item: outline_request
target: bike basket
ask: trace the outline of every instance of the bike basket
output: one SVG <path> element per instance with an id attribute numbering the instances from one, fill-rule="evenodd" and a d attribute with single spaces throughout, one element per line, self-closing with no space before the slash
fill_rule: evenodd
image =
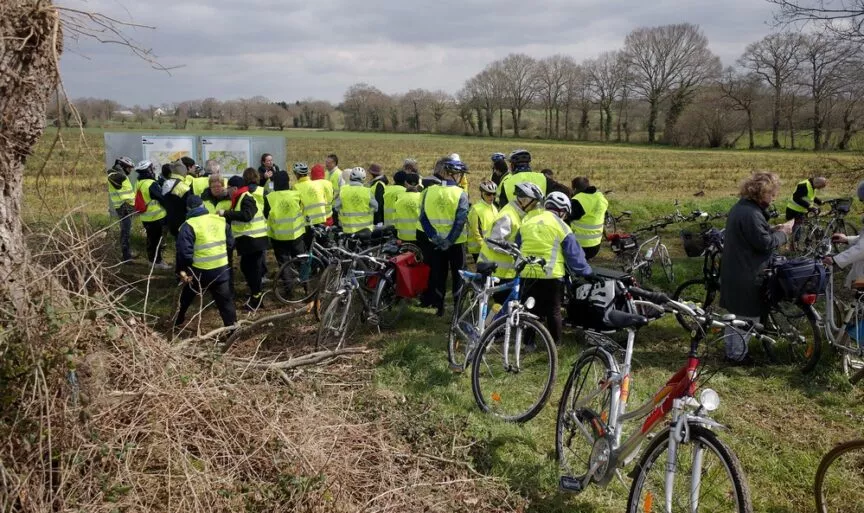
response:
<path id="1" fill-rule="evenodd" d="M 680 233 L 686 255 L 689 257 L 699 257 L 704 253 L 706 246 L 706 242 L 701 234 L 697 234 L 684 230 L 683 229 Z"/>
<path id="2" fill-rule="evenodd" d="M 845 214 L 847 214 L 850 212 L 852 204 L 852 199 L 842 199 L 835 202 L 832 207 L 832 210 Z"/>
<path id="3" fill-rule="evenodd" d="M 634 235 L 627 234 L 612 234 L 609 238 L 611 244 L 611 248 L 614 253 L 620 253 L 637 250 L 638 242 Z"/>
<path id="4" fill-rule="evenodd" d="M 793 301 L 806 294 L 824 294 L 827 283 L 826 268 L 818 261 L 811 258 L 802 257 L 789 259 L 774 268 L 773 283 L 771 287 L 775 298 Z"/>
<path id="5" fill-rule="evenodd" d="M 395 257 L 390 260 L 394 265 L 396 272 L 396 295 L 403 298 L 413 298 L 418 296 L 428 288 L 429 275 L 430 269 L 428 265 L 423 263 L 417 262 L 416 257 L 413 252 L 406 252 Z"/>

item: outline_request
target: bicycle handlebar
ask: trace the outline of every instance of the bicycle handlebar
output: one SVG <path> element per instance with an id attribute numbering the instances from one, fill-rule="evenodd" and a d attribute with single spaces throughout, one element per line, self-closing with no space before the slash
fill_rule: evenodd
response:
<path id="1" fill-rule="evenodd" d="M 341 247 L 335 247 L 334 250 L 352 259 L 357 259 L 364 260 L 371 263 L 379 268 L 384 268 L 387 266 L 387 262 L 385 262 L 377 258 L 371 256 L 358 253 L 351 252 Z"/>
<path id="2" fill-rule="evenodd" d="M 671 300 L 665 293 L 650 291 L 635 286 L 628 289 L 632 296 L 660 305 L 664 305 L 670 302 Z"/>

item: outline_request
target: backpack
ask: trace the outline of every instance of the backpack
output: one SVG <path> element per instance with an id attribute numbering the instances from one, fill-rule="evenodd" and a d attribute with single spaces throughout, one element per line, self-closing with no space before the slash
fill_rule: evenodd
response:
<path id="1" fill-rule="evenodd" d="M 145 201 L 141 190 L 140 189 L 135 193 L 134 207 L 136 212 L 141 213 L 145 213 L 147 210 L 147 204 Z"/>

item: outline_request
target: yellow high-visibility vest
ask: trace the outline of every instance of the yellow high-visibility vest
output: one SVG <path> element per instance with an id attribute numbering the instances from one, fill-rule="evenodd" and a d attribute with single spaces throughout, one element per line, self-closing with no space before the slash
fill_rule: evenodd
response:
<path id="1" fill-rule="evenodd" d="M 491 246 L 484 241 L 481 247 L 479 262 L 488 262 L 497 263 L 497 268 L 493 276 L 504 279 L 511 279 L 516 277 L 514 258 L 505 253 L 497 251 Z M 504 241 L 513 243 L 523 220 L 523 216 L 527 215 L 516 206 L 515 201 L 512 201 L 501 209 L 493 222 L 492 227 L 502 218 L 506 217 L 510 219 L 511 230 Z"/>
<path id="2" fill-rule="evenodd" d="M 158 200 L 151 198 L 149 188 L 156 181 L 152 179 L 142 179 L 137 182 L 137 191 L 141 193 L 144 201 L 147 206 L 146 212 L 140 214 L 141 222 L 154 222 L 163 219 L 167 216 L 167 212 Z"/>
<path id="3" fill-rule="evenodd" d="M 125 178 L 119 190 L 114 188 L 109 181 L 108 188 L 109 199 L 111 207 L 116 210 L 125 204 L 132 205 L 134 202 L 135 192 L 129 179 Z"/>
<path id="4" fill-rule="evenodd" d="M 605 216 L 608 206 L 608 201 L 600 191 L 590 194 L 582 192 L 575 194 L 572 199 L 578 201 L 582 207 L 585 213 L 580 219 L 571 221 L 571 228 L 574 235 L 581 247 L 586 248 L 591 248 L 601 244 Z"/>
<path id="5" fill-rule="evenodd" d="M 546 176 L 541 173 L 530 171 L 524 171 L 513 174 L 510 174 L 504 177 L 499 187 L 499 200 L 505 193 L 507 202 L 515 200 L 514 192 L 515 186 L 521 183 L 528 182 L 534 183 L 538 186 L 544 197 L 547 193 L 546 188 Z"/>
<path id="6" fill-rule="evenodd" d="M 373 226 L 374 214 L 370 207 L 370 201 L 372 197 L 372 190 L 368 187 L 356 185 L 347 185 L 340 190 L 341 205 L 342 206 L 338 216 L 344 232 L 350 234 L 358 232 L 365 229 L 372 230 Z"/>
<path id="7" fill-rule="evenodd" d="M 384 219 L 383 221 L 385 226 L 391 226 L 395 225 L 396 211 L 396 204 L 399 198 L 406 190 L 404 186 L 398 185 L 386 185 L 384 188 L 384 193 L 383 197 L 384 203 Z"/>
<path id="8" fill-rule="evenodd" d="M 234 206 L 234 211 L 240 212 L 242 203 L 245 197 L 252 197 L 256 203 L 257 210 L 250 222 L 231 221 L 233 235 L 236 237 L 246 236 L 253 238 L 266 237 L 268 232 L 267 223 L 263 215 L 263 193 L 260 195 L 261 199 L 261 203 L 258 202 L 257 195 L 247 191 L 242 194 Z"/>
<path id="9" fill-rule="evenodd" d="M 193 267 L 202 270 L 210 270 L 228 266 L 226 228 L 226 222 L 224 218 L 213 214 L 207 214 L 186 219 L 185 223 L 191 226 L 195 235 L 193 259 Z"/>
<path id="10" fill-rule="evenodd" d="M 267 195 L 267 202 L 270 207 L 267 220 L 269 238 L 280 241 L 289 241 L 298 239 L 305 234 L 306 227 L 302 194 L 295 190 L 281 190 L 272 192 Z"/>
<path id="11" fill-rule="evenodd" d="M 416 235 L 421 203 L 421 192 L 406 192 L 401 194 L 396 202 L 394 224 L 397 230 L 397 237 L 403 241 L 416 241 Z"/>
<path id="12" fill-rule="evenodd" d="M 807 192 L 806 200 L 812 205 L 812 204 L 815 199 L 815 191 L 809 179 L 799 182 L 798 185 L 806 184 Z M 807 209 L 794 201 L 794 192 L 792 197 L 787 203 L 787 208 L 794 211 L 801 213 L 806 213 Z"/>
<path id="13" fill-rule="evenodd" d="M 230 198 L 229 198 L 218 201 L 215 205 L 212 201 L 204 201 L 203 203 L 205 207 L 209 213 L 214 214 L 220 210 L 226 211 L 231 209 L 231 202 Z"/>
<path id="14" fill-rule="evenodd" d="M 322 180 L 314 181 L 306 177 L 298 179 L 293 188 L 299 193 L 304 209 L 304 216 L 307 218 L 310 225 L 316 225 L 325 223 L 330 214 L 328 208 L 333 202 L 330 183 Z"/>
<path id="15" fill-rule="evenodd" d="M 192 182 L 192 190 L 194 194 L 200 197 L 203 192 L 209 187 L 209 183 L 210 177 L 195 177 Z M 227 187 L 227 178 L 222 178 L 222 183 L 223 187 Z"/>
<path id="16" fill-rule="evenodd" d="M 498 214 L 497 207 L 482 200 L 472 206 L 468 214 L 468 218 L 467 222 L 469 235 L 468 234 L 467 248 L 469 253 L 479 253 L 483 245 L 483 240 L 489 233 L 493 223 Z"/>
<path id="17" fill-rule="evenodd" d="M 327 175 L 327 179 L 331 184 L 333 188 L 334 195 L 338 195 L 340 188 L 340 182 L 342 171 L 337 165 L 333 170 L 329 171 L 329 174 Z"/>
<path id="18" fill-rule="evenodd" d="M 422 204 L 421 209 L 426 215 L 430 223 L 440 237 L 447 237 L 451 230 L 455 221 L 457 211 L 461 196 L 466 193 L 457 186 L 442 186 L 428 188 Z M 454 242 L 456 244 L 466 243 L 467 239 L 467 230 L 463 229 L 462 231 Z"/>
<path id="19" fill-rule="evenodd" d="M 524 220 L 519 231 L 521 239 L 521 251 L 524 258 L 532 256 L 545 259 L 546 263 L 542 268 L 539 264 L 530 264 L 525 267 L 522 273 L 522 278 L 553 279 L 562 278 L 565 274 L 565 259 L 562 249 L 562 244 L 565 237 L 571 233 L 570 229 L 555 213 L 545 210 Z"/>

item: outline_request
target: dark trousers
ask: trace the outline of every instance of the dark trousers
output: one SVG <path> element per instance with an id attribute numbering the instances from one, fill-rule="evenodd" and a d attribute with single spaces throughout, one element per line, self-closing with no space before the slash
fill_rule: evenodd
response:
<path id="1" fill-rule="evenodd" d="M 418 241 L 424 254 L 424 262 L 430 266 L 429 288 L 424 299 L 427 304 L 443 310 L 446 291 L 446 284 L 449 270 L 452 281 L 452 286 L 451 290 L 454 301 L 462 285 L 462 279 L 458 271 L 464 269 L 466 257 L 465 244 L 456 244 L 444 251 L 435 249 L 425 235 L 418 232 Z"/>
<path id="2" fill-rule="evenodd" d="M 530 311 L 541 318 L 545 323 L 555 343 L 560 345 L 562 330 L 562 315 L 561 311 L 562 295 L 562 282 L 557 279 L 522 279 L 522 298 L 534 297 L 535 303 L 534 307 Z"/>
<path id="3" fill-rule="evenodd" d="M 123 209 L 117 209 L 116 212 L 120 219 L 119 223 L 120 225 L 120 241 L 122 257 L 122 260 L 131 260 L 131 245 L 130 241 L 132 225 L 132 216 L 124 214 L 125 210 Z"/>
<path id="4" fill-rule="evenodd" d="M 304 238 L 302 237 L 291 241 L 282 241 L 271 239 L 271 244 L 273 248 L 275 257 L 280 270 L 283 264 L 289 261 L 298 255 L 304 253 L 306 249 Z M 292 290 L 294 285 L 293 280 L 296 277 L 291 273 L 283 273 L 279 278 L 283 281 L 284 285 L 288 291 Z"/>
<path id="5" fill-rule="evenodd" d="M 590 260 L 595 257 L 599 253 L 601 245 L 597 245 L 592 247 L 583 248 L 585 255 L 586 260 Z"/>
<path id="6" fill-rule="evenodd" d="M 240 255 L 240 268 L 250 289 L 250 294 L 254 297 L 259 297 L 262 289 L 262 273 L 264 266 L 263 262 L 266 251 L 262 250 Z"/>
<path id="7" fill-rule="evenodd" d="M 175 322 L 175 326 L 181 326 L 185 321 L 185 316 L 188 309 L 194 300 L 198 295 L 209 291 L 211 296 L 219 311 L 224 326 L 228 326 L 233 325 L 236 321 L 236 311 L 228 279 L 202 284 L 197 278 L 190 283 L 185 285 L 181 291 L 179 311 Z M 230 272 L 226 269 L 226 273 Z"/>
<path id="8" fill-rule="evenodd" d="M 162 255 L 163 249 L 163 244 L 161 244 L 163 236 L 165 224 L 162 220 L 149 222 L 142 222 L 145 229 L 147 241 L 147 254 L 149 262 L 162 263 L 163 261 Z"/>

